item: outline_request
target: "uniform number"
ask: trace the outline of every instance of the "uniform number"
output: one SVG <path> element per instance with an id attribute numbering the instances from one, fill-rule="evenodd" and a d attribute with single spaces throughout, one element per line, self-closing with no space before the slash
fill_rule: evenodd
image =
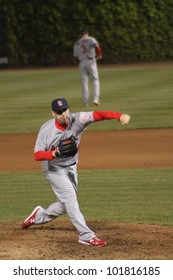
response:
<path id="1" fill-rule="evenodd" d="M 82 53 L 86 53 L 87 51 L 87 49 L 85 45 L 83 43 L 81 46 L 80 44 L 81 51 Z"/>

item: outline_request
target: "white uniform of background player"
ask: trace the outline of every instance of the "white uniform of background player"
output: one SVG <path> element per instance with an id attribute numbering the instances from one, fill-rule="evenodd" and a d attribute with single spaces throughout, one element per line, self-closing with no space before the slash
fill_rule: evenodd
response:
<path id="1" fill-rule="evenodd" d="M 106 246 L 106 241 L 97 238 L 94 232 L 87 226 L 84 218 L 79 208 L 77 197 L 77 186 L 78 188 L 77 174 L 78 152 L 75 156 L 71 156 L 67 158 L 62 158 L 56 155 L 57 147 L 61 139 L 65 139 L 72 135 L 76 136 L 77 146 L 79 146 L 81 136 L 86 127 L 94 122 L 106 119 L 118 119 L 123 125 L 123 119 L 126 115 L 116 112 L 109 111 L 83 112 L 79 112 L 71 114 L 70 113 L 67 101 L 63 98 L 59 98 L 52 101 L 52 113 L 54 118 L 46 122 L 40 129 L 36 142 L 34 152 L 35 160 L 39 160 L 42 161 L 42 167 L 44 175 L 49 182 L 56 196 L 57 201 L 53 203 L 46 209 L 38 205 L 31 214 L 22 224 L 22 228 L 25 229 L 34 224 L 40 224 L 48 222 L 66 213 L 79 234 L 79 242 L 83 244 L 101 246 Z M 124 125 L 130 120 L 126 119 Z"/>
<path id="2" fill-rule="evenodd" d="M 84 100 L 84 106 L 89 106 L 89 100 L 90 96 L 89 91 L 89 79 L 90 77 L 92 81 L 93 97 L 93 102 L 96 106 L 100 104 L 100 86 L 98 70 L 97 65 L 97 60 L 102 58 L 102 52 L 98 42 L 94 37 L 91 37 L 86 29 L 81 30 L 82 37 L 74 44 L 73 51 L 73 55 L 77 60 L 79 64 L 79 69 L 81 78 L 82 86 L 82 92 Z"/>

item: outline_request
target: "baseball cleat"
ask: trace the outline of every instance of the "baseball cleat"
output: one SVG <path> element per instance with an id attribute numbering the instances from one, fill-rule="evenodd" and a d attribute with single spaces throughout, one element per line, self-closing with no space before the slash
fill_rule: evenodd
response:
<path id="1" fill-rule="evenodd" d="M 35 220 L 35 217 L 37 213 L 41 207 L 39 206 L 37 206 L 33 211 L 26 219 L 22 224 L 22 228 L 25 229 L 34 224 Z"/>
<path id="2" fill-rule="evenodd" d="M 79 240 L 79 243 L 82 244 L 87 245 L 91 245 L 95 246 L 102 247 L 107 245 L 107 242 L 96 237 L 93 237 L 92 239 L 85 241 L 83 241 Z"/>
<path id="3" fill-rule="evenodd" d="M 94 105 L 99 106 L 100 104 L 100 102 L 93 102 Z"/>

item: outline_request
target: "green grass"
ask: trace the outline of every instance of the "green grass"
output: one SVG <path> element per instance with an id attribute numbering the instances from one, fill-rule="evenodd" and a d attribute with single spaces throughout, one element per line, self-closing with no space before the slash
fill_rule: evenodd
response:
<path id="1" fill-rule="evenodd" d="M 79 183 L 78 196 L 81 210 L 87 219 L 106 220 L 111 220 L 123 222 L 127 222 L 170 225 L 173 226 L 173 175 L 172 169 L 138 169 L 134 170 L 116 170 L 106 171 L 102 170 L 98 171 L 79 171 Z M 51 202 L 55 201 L 55 197 L 48 183 L 40 173 L 10 173 L 12 174 L 0 173 L 0 179 L 1 183 L 0 188 L 1 195 L 0 200 L 1 209 L 0 214 L 0 220 L 17 220 L 24 219 L 36 205 L 41 205 L 46 208 Z"/>
<path id="2" fill-rule="evenodd" d="M 122 68 L 117 66 L 113 68 L 99 67 L 101 90 L 101 105 L 98 109 L 92 105 L 87 107 L 87 111 L 94 110 L 113 110 L 128 113 L 132 115 L 132 119 L 130 125 L 125 128 L 113 120 L 96 123 L 87 129 L 92 130 L 134 129 L 143 128 L 173 127 L 173 105 L 173 65 L 170 64 L 166 66 L 157 64 L 152 66 L 143 66 Z M 83 106 L 83 102 L 81 92 L 81 86 L 79 78 L 79 72 L 77 68 L 71 69 L 61 69 L 56 69 L 5 71 L 0 71 L 0 120 L 1 134 L 12 133 L 22 133 L 37 132 L 41 125 L 51 117 L 51 111 L 50 104 L 53 99 L 61 96 L 68 99 L 72 112 L 86 110 Z"/>

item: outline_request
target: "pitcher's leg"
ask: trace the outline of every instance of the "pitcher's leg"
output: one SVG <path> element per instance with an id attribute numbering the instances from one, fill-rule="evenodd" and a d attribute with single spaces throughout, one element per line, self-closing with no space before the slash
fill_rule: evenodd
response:
<path id="1" fill-rule="evenodd" d="M 64 205 L 66 210 L 66 212 L 69 218 L 77 230 L 79 234 L 79 239 L 82 240 L 87 240 L 93 238 L 95 235 L 93 231 L 87 226 L 84 218 L 79 208 L 79 206 L 76 193 L 76 189 L 71 180 L 70 181 L 71 174 L 69 178 L 68 173 L 66 170 L 62 170 L 64 171 L 59 171 L 60 174 L 48 172 L 46 176 L 50 183 L 56 195 L 59 199 Z M 66 174 L 67 176 L 64 175 Z M 73 178 L 74 179 L 75 175 Z"/>
<path id="2" fill-rule="evenodd" d="M 94 237 L 95 235 L 95 234 L 86 224 L 84 217 L 79 208 L 79 204 L 78 203 L 76 194 L 72 192 L 71 195 L 71 197 L 69 196 L 65 204 L 67 214 L 69 218 L 73 224 L 76 228 L 79 234 L 79 240 L 88 240 Z"/>
<path id="3" fill-rule="evenodd" d="M 66 213 L 66 210 L 64 204 L 59 201 L 53 203 L 46 209 L 45 209 L 41 207 L 37 214 L 35 218 L 35 224 L 39 224 L 48 222 Z"/>

